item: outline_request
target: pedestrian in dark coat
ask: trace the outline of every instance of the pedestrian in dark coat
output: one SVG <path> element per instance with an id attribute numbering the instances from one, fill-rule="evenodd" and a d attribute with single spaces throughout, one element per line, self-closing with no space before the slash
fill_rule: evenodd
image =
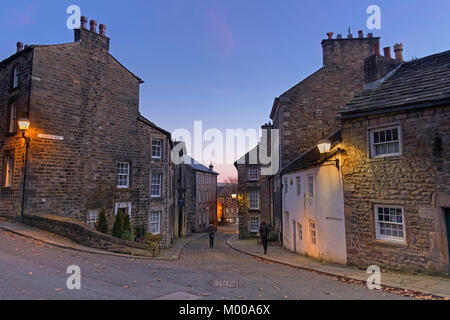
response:
<path id="1" fill-rule="evenodd" d="M 212 249 L 214 245 L 214 240 L 215 234 L 217 231 L 217 229 L 213 224 L 209 224 L 209 225 L 206 230 L 206 231 L 209 235 L 210 244 L 210 248 Z"/>
<path id="2" fill-rule="evenodd" d="M 264 250 L 264 254 L 267 254 L 268 237 L 270 230 L 270 226 L 263 220 L 261 224 L 260 225 L 259 231 Z"/>

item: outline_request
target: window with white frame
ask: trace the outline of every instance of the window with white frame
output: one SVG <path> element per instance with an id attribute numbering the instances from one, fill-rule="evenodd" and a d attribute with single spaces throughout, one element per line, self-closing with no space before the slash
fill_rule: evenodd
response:
<path id="1" fill-rule="evenodd" d="M 296 178 L 296 185 L 297 191 L 297 195 L 301 195 L 301 178 L 302 177 L 298 176 Z"/>
<path id="2" fill-rule="evenodd" d="M 404 215 L 404 211 L 403 207 L 399 206 L 385 205 L 375 205 L 375 212 L 376 234 L 376 238 L 382 240 L 386 240 L 399 242 L 404 243 L 406 242 L 405 231 Z"/>
<path id="3" fill-rule="evenodd" d="M 19 79 L 20 71 L 19 66 L 15 66 L 13 69 L 13 75 L 12 88 L 14 89 L 18 87 L 19 85 Z"/>
<path id="4" fill-rule="evenodd" d="M 8 133 L 15 133 L 17 129 L 17 121 L 18 123 L 17 114 L 17 107 L 16 103 L 12 103 L 9 107 L 9 124 Z"/>
<path id="5" fill-rule="evenodd" d="M 371 130 L 370 133 L 371 157 L 373 158 L 389 156 L 396 156 L 401 155 L 401 138 L 400 129 L 399 125 L 394 127 L 375 129 Z"/>
<path id="6" fill-rule="evenodd" d="M 95 229 L 96 224 L 98 220 L 99 212 L 99 210 L 98 209 L 88 210 L 87 220 L 87 224 L 93 229 Z"/>
<path id="7" fill-rule="evenodd" d="M 129 188 L 130 168 L 130 163 L 126 162 L 118 162 L 117 165 L 117 188 Z"/>
<path id="8" fill-rule="evenodd" d="M 314 175 L 309 175 L 308 178 L 308 198 L 313 198 L 314 196 Z"/>
<path id="9" fill-rule="evenodd" d="M 259 232 L 259 225 L 260 225 L 259 221 L 259 217 L 250 217 L 250 232 L 255 233 Z"/>
<path id="10" fill-rule="evenodd" d="M 162 174 L 160 173 L 152 173 L 151 178 L 151 197 L 155 198 L 160 197 L 161 197 L 162 191 Z"/>
<path id="11" fill-rule="evenodd" d="M 122 202 L 118 203 L 115 203 L 115 209 L 114 213 L 116 216 L 119 212 L 126 213 L 130 216 L 131 219 L 131 203 L 129 202 Z"/>
<path id="12" fill-rule="evenodd" d="M 162 157 L 162 146 L 163 142 L 160 140 L 153 140 L 152 143 L 152 158 L 161 159 Z"/>
<path id="13" fill-rule="evenodd" d="M 150 213 L 149 222 L 149 232 L 153 235 L 158 235 L 160 234 L 161 218 L 161 211 L 153 211 Z"/>
<path id="14" fill-rule="evenodd" d="M 248 179 L 252 181 L 257 181 L 259 177 L 259 168 L 256 166 L 250 166 L 248 169 Z"/>
<path id="15" fill-rule="evenodd" d="M 13 182 L 14 162 L 14 154 L 11 150 L 10 152 L 5 152 L 5 154 L 3 166 L 3 178 L 2 185 L 5 187 L 11 187 Z"/>
<path id="16" fill-rule="evenodd" d="M 314 220 L 310 220 L 310 238 L 311 244 L 314 244 L 314 246 L 317 242 L 316 224 Z"/>
<path id="17" fill-rule="evenodd" d="M 259 190 L 257 189 L 253 189 L 249 191 L 250 209 L 257 210 L 259 209 Z"/>

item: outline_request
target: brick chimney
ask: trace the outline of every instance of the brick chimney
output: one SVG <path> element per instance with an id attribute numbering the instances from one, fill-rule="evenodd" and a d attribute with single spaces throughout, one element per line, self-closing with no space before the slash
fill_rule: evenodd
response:
<path id="1" fill-rule="evenodd" d="M 374 48 L 374 54 L 371 56 L 366 58 L 364 62 L 364 76 L 365 84 L 374 84 L 376 87 L 376 82 L 382 79 L 392 71 L 398 67 L 401 62 L 391 57 L 391 51 L 390 47 L 384 47 L 384 56 L 378 55 L 380 54 L 375 51 L 379 50 L 379 46 Z"/>
<path id="2" fill-rule="evenodd" d="M 347 38 L 343 38 L 341 34 L 338 34 L 337 38 L 333 39 L 332 36 L 330 37 L 331 32 L 327 33 L 328 38 L 322 41 L 323 53 L 323 65 L 329 67 L 346 68 L 355 64 L 355 62 L 360 64 L 362 66 L 365 58 L 371 56 L 373 53 L 374 44 L 379 44 L 379 37 L 374 37 L 372 35 L 365 37 L 361 29 L 358 33 L 358 37 L 354 37 L 350 32 L 347 36 Z"/>
<path id="3" fill-rule="evenodd" d="M 267 134 L 267 152 L 268 152 L 267 156 L 270 156 L 271 154 L 271 143 L 272 139 L 271 134 L 272 133 L 271 131 L 273 128 L 273 124 L 270 123 L 272 122 L 268 122 L 261 126 L 262 131 L 263 130 L 266 130 Z M 262 138 L 262 139 L 265 137 L 263 133 Z"/>
<path id="4" fill-rule="evenodd" d="M 209 170 L 212 171 L 213 171 L 214 167 L 212 163 L 212 161 L 209 166 Z"/>
<path id="5" fill-rule="evenodd" d="M 394 45 L 395 59 L 400 62 L 404 62 L 403 55 L 403 45 L 401 42 L 400 44 L 396 44 Z"/>
<path id="6" fill-rule="evenodd" d="M 106 25 L 102 24 L 99 25 L 99 33 L 97 33 L 97 21 L 93 20 L 90 21 L 90 26 L 89 31 L 86 27 L 88 21 L 87 17 L 83 16 L 81 20 L 80 28 L 74 29 L 74 36 L 75 42 L 81 42 L 82 47 L 87 48 L 93 50 L 100 50 L 105 52 L 109 52 L 110 40 L 106 35 Z"/>
<path id="7" fill-rule="evenodd" d="M 16 46 L 17 50 L 16 52 L 18 53 L 19 52 L 23 50 L 24 46 L 25 45 L 21 42 L 17 42 Z"/>

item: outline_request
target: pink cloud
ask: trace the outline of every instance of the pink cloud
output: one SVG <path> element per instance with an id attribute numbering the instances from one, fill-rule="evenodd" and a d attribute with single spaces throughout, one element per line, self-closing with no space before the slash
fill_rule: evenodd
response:
<path id="1" fill-rule="evenodd" d="M 232 53 L 235 47 L 235 43 L 233 37 L 231 29 L 226 20 L 226 10 L 222 7 L 216 7 L 211 8 L 207 11 L 205 21 L 206 31 L 211 44 L 215 50 L 218 50 L 222 56 L 227 57 Z"/>
<path id="2" fill-rule="evenodd" d="M 6 22 L 8 25 L 17 26 L 25 26 L 33 24 L 34 20 L 34 17 L 38 11 L 38 7 L 34 4 L 28 4 L 25 6 L 21 7 L 12 9 L 7 12 L 6 13 Z"/>

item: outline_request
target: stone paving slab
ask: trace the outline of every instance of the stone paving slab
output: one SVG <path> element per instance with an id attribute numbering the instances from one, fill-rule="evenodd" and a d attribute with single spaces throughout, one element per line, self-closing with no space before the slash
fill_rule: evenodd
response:
<path id="1" fill-rule="evenodd" d="M 255 239 L 243 240 L 239 240 L 237 235 L 233 235 L 227 242 L 230 247 L 243 253 L 250 255 L 272 262 L 279 263 L 302 269 L 320 273 L 331 276 L 343 277 L 355 280 L 366 282 L 369 275 L 366 271 L 349 266 L 332 264 L 321 262 L 314 259 L 291 252 L 278 246 L 269 246 L 267 255 L 264 255 L 262 245 L 258 244 Z M 381 271 L 381 282 L 382 286 L 415 291 L 425 294 L 429 294 L 445 298 L 450 300 L 450 278 L 439 277 L 420 274 L 407 274 L 396 272 Z"/>
<path id="2" fill-rule="evenodd" d="M 83 246 L 74 242 L 69 239 L 60 236 L 49 232 L 10 221 L 2 219 L 0 219 L 0 229 L 2 229 L 16 234 L 31 238 L 54 246 L 66 249 L 70 249 L 89 253 L 107 255 L 117 256 L 136 259 L 157 260 L 178 260 L 184 247 L 197 238 L 207 235 L 205 234 L 193 234 L 192 236 L 175 240 L 168 248 L 164 248 L 160 250 L 160 255 L 157 257 L 147 257 L 133 256 L 124 254 L 120 254 Z"/>

